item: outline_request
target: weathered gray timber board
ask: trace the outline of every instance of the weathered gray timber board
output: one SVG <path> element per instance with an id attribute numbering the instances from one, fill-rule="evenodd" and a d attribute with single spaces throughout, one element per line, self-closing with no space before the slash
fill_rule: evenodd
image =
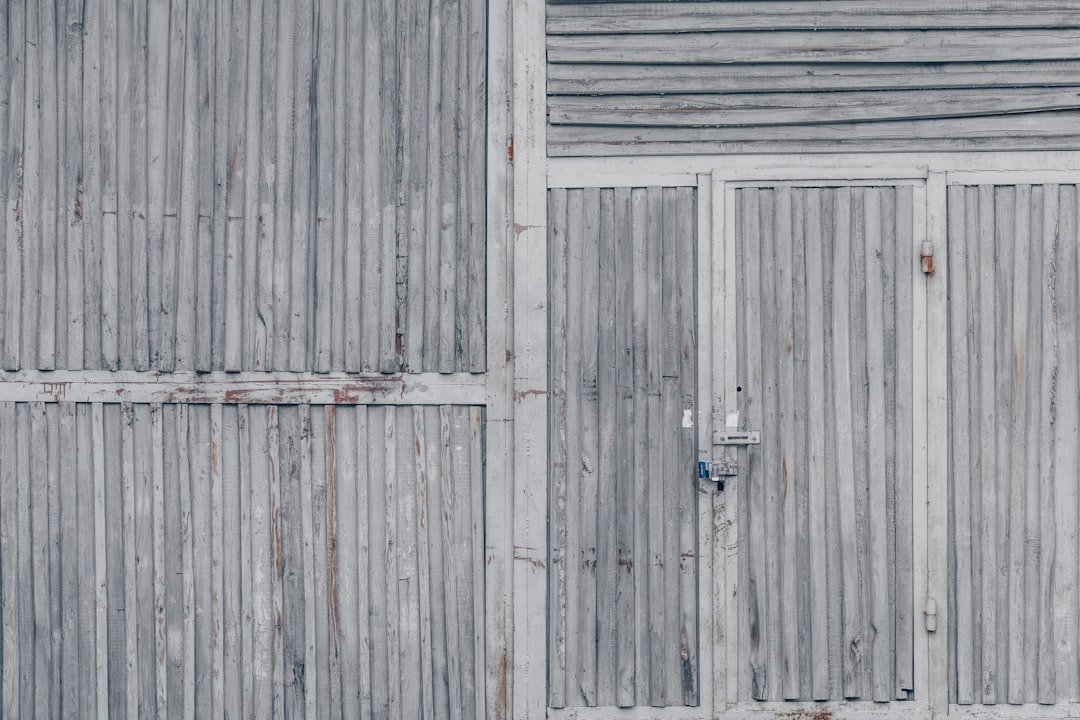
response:
<path id="1" fill-rule="evenodd" d="M 911 343 L 912 266 L 916 259 L 912 233 L 912 187 L 805 188 L 783 186 L 735 190 L 735 212 L 738 314 L 739 428 L 762 431 L 762 444 L 740 452 L 739 535 L 740 594 L 737 615 L 739 647 L 739 700 L 906 700 L 912 691 L 913 625 L 911 555 L 911 508 L 912 428 L 911 366 L 904 351 Z"/>
<path id="2" fill-rule="evenodd" d="M 1077 336 L 1080 280 L 1077 185 L 950 186 L 948 196 L 951 373 L 949 417 L 953 522 L 950 537 L 950 603 L 955 621 L 951 630 L 955 650 L 950 685 L 951 701 L 961 704 L 1059 703 L 1080 701 L 1078 616 L 1078 515 L 1080 508 L 1076 479 L 1080 458 L 1076 437 L 1080 429 L 1080 343 Z"/>
<path id="3" fill-rule="evenodd" d="M 1080 55 L 1080 11 L 1073 4 L 1050 0 L 1043 2 L 912 3 L 899 6 L 861 0 L 752 0 L 735 2 L 551 3 L 547 23 L 549 132 L 548 149 L 552 156 L 855 150 L 957 149 L 950 139 L 978 149 L 1072 148 L 1076 146 L 1075 111 L 1080 109 L 1080 95 L 1072 82 Z"/>
<path id="4" fill-rule="evenodd" d="M 598 706 L 696 706 L 699 702 L 696 497 L 693 464 L 695 457 L 696 342 L 693 273 L 696 238 L 694 188 L 549 189 L 550 467 L 548 702 L 553 707 Z"/>
<path id="5" fill-rule="evenodd" d="M 201 0 L 172 3 L 65 3 L 15 3 L 0 13 L 0 198 L 6 218 L 0 228 L 0 362 L 4 369 L 234 370 L 477 372 L 485 368 L 485 96 L 486 18 L 482 4 L 325 0 L 315 3 L 270 0 L 221 6 Z"/>
<path id="6" fill-rule="evenodd" d="M 0 569 L 0 706 L 5 717 L 118 716 L 270 716 L 481 717 L 483 699 L 477 654 L 482 652 L 482 510 L 484 417 L 482 408 L 301 405 L 157 405 L 0 402 Z"/>

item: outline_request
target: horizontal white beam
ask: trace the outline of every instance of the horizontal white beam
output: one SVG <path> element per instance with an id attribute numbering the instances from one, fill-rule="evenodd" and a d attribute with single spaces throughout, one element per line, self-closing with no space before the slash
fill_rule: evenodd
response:
<path id="1" fill-rule="evenodd" d="M 203 373 L 183 372 L 173 373 L 118 371 L 22 371 L 0 373 L 0 401 L 33 402 L 82 402 L 306 404 L 485 405 L 486 376 L 482 374 L 454 373 L 344 374 L 281 373 Z"/>

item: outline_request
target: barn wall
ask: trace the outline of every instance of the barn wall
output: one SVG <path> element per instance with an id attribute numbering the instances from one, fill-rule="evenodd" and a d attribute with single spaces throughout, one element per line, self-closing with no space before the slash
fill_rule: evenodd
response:
<path id="1" fill-rule="evenodd" d="M 0 625 L 0 709 L 5 717 L 115 716 L 163 716 L 185 709 L 198 717 L 340 716 L 413 717 L 481 717 L 483 704 L 483 559 L 482 508 L 484 411 L 475 407 L 314 406 L 39 403 L 0 403 Z"/>
<path id="2" fill-rule="evenodd" d="M 695 308 L 696 189 L 689 187 L 549 189 L 549 540 L 548 704 L 554 707 L 595 706 L 697 706 L 702 688 L 698 626 L 698 541 L 695 472 L 696 363 Z"/>
<path id="3" fill-rule="evenodd" d="M 121 3 L 70 1 L 6 3 L 0 14 L 0 193 L 0 364 L 5 369 L 267 370 L 310 371 L 481 371 L 485 365 L 485 3 L 261 0 L 239 3 L 202 1 Z"/>
<path id="4" fill-rule="evenodd" d="M 744 0 L 720 2 L 571 2 L 548 0 L 547 15 L 548 151 L 557 156 L 709 153 L 1077 148 L 1080 136 L 1080 8 L 1068 0 L 948 2 L 929 0 L 901 3 L 872 0 Z"/>

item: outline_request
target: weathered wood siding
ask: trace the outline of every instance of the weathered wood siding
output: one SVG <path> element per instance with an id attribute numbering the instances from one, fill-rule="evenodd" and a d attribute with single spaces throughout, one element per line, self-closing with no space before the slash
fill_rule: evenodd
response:
<path id="1" fill-rule="evenodd" d="M 948 193 L 950 332 L 950 517 L 951 697 L 957 704 L 1052 703 L 1080 701 L 1080 547 L 1078 543 L 1080 434 L 1080 282 L 1078 185 L 950 186 Z"/>
<path id="2" fill-rule="evenodd" d="M 1080 136 L 1080 7 L 1070 0 L 916 0 L 900 3 L 883 0 L 745 0 L 718 2 L 548 2 L 548 145 L 551 155 L 669 154 L 791 151 L 1078 148 Z"/>
<path id="3" fill-rule="evenodd" d="M 133 2 L 6 2 L 0 10 L 0 263 L 0 366 L 5 369 L 269 370 L 314 371 L 481 371 L 485 364 L 485 4 L 465 2 L 296 0 Z"/>
<path id="4" fill-rule="evenodd" d="M 84 404 L 0 402 L 0 712 L 5 718 L 80 717 L 299 717 L 477 718 L 483 714 L 483 409 L 471 407 Z"/>
<path id="5" fill-rule="evenodd" d="M 695 482 L 696 430 L 695 250 L 697 237 L 695 188 L 549 189 L 549 439 L 549 705 L 554 706 L 647 706 L 698 705 L 701 679 L 698 672 L 697 519 Z"/>
<path id="6" fill-rule="evenodd" d="M 913 689 L 912 429 L 912 288 L 919 255 L 913 240 L 913 190 L 912 186 L 806 188 L 781 185 L 735 190 L 739 429 L 761 431 L 761 443 L 741 453 L 738 500 L 739 592 L 737 620 L 727 630 L 739 647 L 738 694 L 739 700 L 906 700 Z"/>

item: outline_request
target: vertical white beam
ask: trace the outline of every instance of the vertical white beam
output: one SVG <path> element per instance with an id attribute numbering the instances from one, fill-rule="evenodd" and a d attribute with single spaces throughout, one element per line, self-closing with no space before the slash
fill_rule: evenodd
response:
<path id="1" fill-rule="evenodd" d="M 948 465 L 948 382 L 947 301 L 948 257 L 947 239 L 946 180 L 944 173 L 931 172 L 927 180 L 927 236 L 934 248 L 934 272 L 926 277 L 926 317 L 927 327 L 926 378 L 927 400 L 925 469 L 926 475 L 926 596 L 936 601 L 938 631 L 927 635 L 927 683 L 929 705 L 934 717 L 944 717 L 948 710 L 948 674 L 947 531 L 948 505 L 947 479 Z M 917 623 L 916 638 L 926 630 Z"/>
<path id="2" fill-rule="evenodd" d="M 510 719 L 513 695 L 511 660 L 514 656 L 513 589 L 514 468 L 513 407 L 514 360 L 511 353 L 513 328 L 512 302 L 513 202 L 513 56 L 511 0 L 493 0 L 488 4 L 487 107 L 487 354 L 485 513 L 485 600 L 486 716 L 491 720 Z"/>
<path id="3" fill-rule="evenodd" d="M 547 553 L 547 272 L 545 127 L 544 0 L 513 0 L 512 17 L 514 103 L 513 108 L 513 279 L 514 523 L 513 531 L 514 639 L 513 716 L 517 720 L 538 720 L 545 716 L 546 660 L 545 600 Z"/>

